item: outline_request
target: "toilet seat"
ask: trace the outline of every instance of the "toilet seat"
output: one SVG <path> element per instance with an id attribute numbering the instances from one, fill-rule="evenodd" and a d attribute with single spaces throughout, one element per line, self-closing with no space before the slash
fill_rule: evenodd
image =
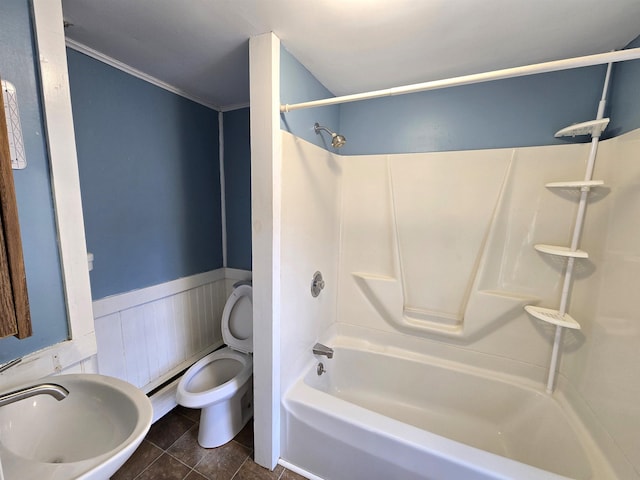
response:
<path id="1" fill-rule="evenodd" d="M 236 287 L 228 299 L 223 310 L 221 325 L 223 341 L 228 346 L 235 350 L 245 353 L 251 353 L 253 349 L 253 322 L 252 299 L 252 287 L 249 285 L 241 285 Z"/>
<path id="2" fill-rule="evenodd" d="M 176 399 L 179 404 L 189 408 L 200 408 L 211 403 L 223 401 L 232 396 L 246 383 L 252 373 L 252 356 L 225 347 L 210 354 L 201 359 L 189 368 L 179 382 L 176 395 Z M 229 362 L 238 362 L 239 366 L 233 365 Z M 212 386 L 221 381 L 223 382 L 216 386 Z M 218 362 L 218 365 L 210 365 Z"/>

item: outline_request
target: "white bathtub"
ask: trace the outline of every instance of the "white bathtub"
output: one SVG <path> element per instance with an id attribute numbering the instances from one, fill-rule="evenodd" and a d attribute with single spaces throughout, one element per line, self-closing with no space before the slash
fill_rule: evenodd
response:
<path id="1" fill-rule="evenodd" d="M 388 347 L 382 354 L 357 346 L 357 343 L 338 339 L 333 345 L 356 343 L 355 347 L 336 346 L 333 360 L 323 360 L 327 372 L 320 376 L 316 373 L 317 362 L 284 395 L 283 461 L 325 480 L 434 479 L 435 480 L 517 479 L 620 479 L 566 402 L 545 394 L 542 384 L 539 389 L 507 380 L 507 376 Z"/>

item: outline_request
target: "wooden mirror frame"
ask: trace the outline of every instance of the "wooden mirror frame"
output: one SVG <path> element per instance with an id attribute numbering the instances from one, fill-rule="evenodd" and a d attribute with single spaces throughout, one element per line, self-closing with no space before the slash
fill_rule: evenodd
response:
<path id="1" fill-rule="evenodd" d="M 20 339 L 32 336 L 32 331 L 23 254 L 13 176 L 10 154 L 8 134 L 2 89 L 0 89 L 0 338 L 13 335 Z"/>

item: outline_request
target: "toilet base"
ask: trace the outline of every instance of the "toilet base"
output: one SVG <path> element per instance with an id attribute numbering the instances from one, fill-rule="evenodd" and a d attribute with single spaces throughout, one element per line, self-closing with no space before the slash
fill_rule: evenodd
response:
<path id="1" fill-rule="evenodd" d="M 227 400 L 201 409 L 200 422 L 198 436 L 198 443 L 205 448 L 213 448 L 226 444 L 235 437 L 246 424 L 253 414 L 253 400 L 252 377 L 246 383 L 237 393 Z"/>

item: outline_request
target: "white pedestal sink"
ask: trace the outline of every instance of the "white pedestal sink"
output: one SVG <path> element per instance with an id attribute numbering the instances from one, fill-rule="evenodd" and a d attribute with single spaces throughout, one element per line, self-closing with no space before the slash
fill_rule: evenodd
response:
<path id="1" fill-rule="evenodd" d="M 152 421 L 152 407 L 148 397 L 131 384 L 115 378 L 92 374 L 75 374 L 50 377 L 44 380 L 29 382 L 13 390 L 45 382 L 59 385 L 69 390 L 69 396 L 59 401 L 48 395 L 37 395 L 0 408 L 0 458 L 5 480 L 64 480 L 75 479 L 107 480 L 129 458 L 141 442 L 148 431 Z"/>

